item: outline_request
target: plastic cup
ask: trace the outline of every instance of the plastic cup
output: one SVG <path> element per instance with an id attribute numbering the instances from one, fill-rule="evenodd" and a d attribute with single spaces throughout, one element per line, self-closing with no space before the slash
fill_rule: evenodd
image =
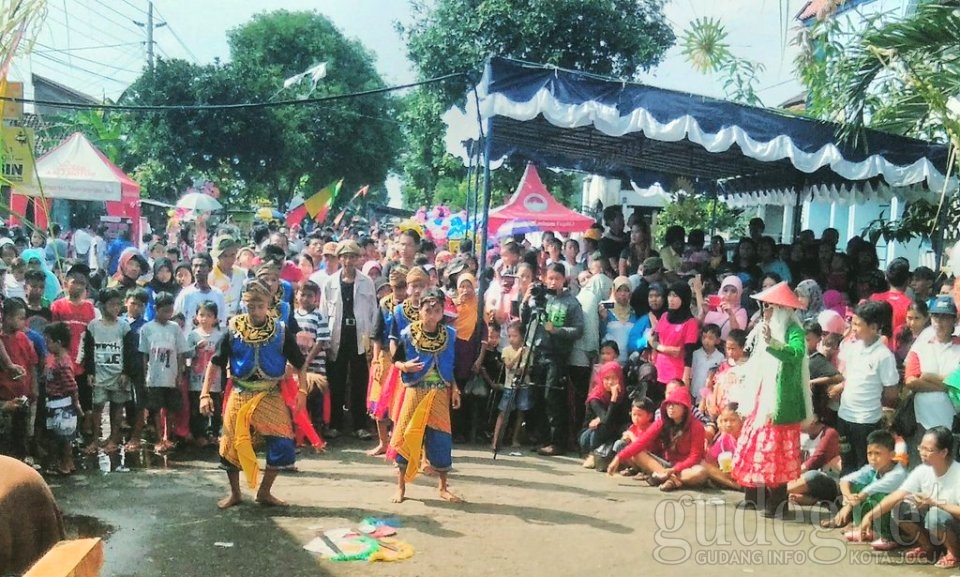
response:
<path id="1" fill-rule="evenodd" d="M 718 456 L 718 465 L 720 469 L 723 473 L 731 473 L 733 466 L 733 454 L 728 451 L 723 451 Z"/>

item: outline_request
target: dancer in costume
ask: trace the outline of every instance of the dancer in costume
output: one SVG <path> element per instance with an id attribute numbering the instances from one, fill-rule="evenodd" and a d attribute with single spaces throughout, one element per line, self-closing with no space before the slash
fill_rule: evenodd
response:
<path id="1" fill-rule="evenodd" d="M 393 458 L 397 466 L 397 490 L 392 500 L 398 503 L 404 501 L 406 484 L 417 476 L 424 451 L 432 467 L 439 475 L 439 497 L 450 502 L 462 502 L 461 498 L 449 491 L 447 479 L 452 463 L 452 446 L 450 410 L 460 407 L 460 392 L 453 381 L 456 330 L 440 323 L 444 313 L 444 294 L 438 289 L 428 289 L 421 298 L 419 308 L 420 318 L 401 332 L 393 362 L 400 372 L 405 392 L 393 433 L 388 458 Z"/>
<path id="2" fill-rule="evenodd" d="M 233 317 L 212 361 L 208 366 L 200 398 L 200 410 L 205 416 L 213 413 L 210 385 L 220 378 L 220 371 L 226 367 L 232 386 L 223 415 L 223 428 L 220 445 L 221 465 L 226 468 L 231 494 L 217 503 L 221 509 L 241 503 L 240 478 L 241 469 L 251 489 L 257 487 L 259 468 L 251 437 L 254 430 L 265 438 L 267 447 L 266 468 L 255 501 L 264 505 L 282 506 L 287 504 L 272 495 L 271 489 L 280 470 L 293 467 L 295 462 L 294 435 L 290 411 L 281 395 L 280 384 L 288 363 L 298 372 L 298 383 L 307 383 L 304 357 L 297 344 L 295 336 L 282 321 L 271 313 L 274 293 L 267 284 L 258 279 L 250 281 L 245 287 L 242 296 L 247 312 Z M 295 405 L 298 411 L 304 411 L 308 391 L 301 385 Z"/>
<path id="3" fill-rule="evenodd" d="M 380 299 L 380 316 L 374 333 L 372 370 L 368 390 L 368 409 L 370 416 L 376 421 L 378 440 L 377 446 L 365 453 L 370 456 L 376 456 L 384 454 L 389 443 L 388 428 L 395 393 L 399 379 L 399 371 L 392 365 L 389 336 L 392 330 L 394 311 L 398 303 L 403 303 L 407 298 L 407 283 L 406 278 L 408 271 L 403 265 L 396 265 L 389 274 L 389 283 L 393 292 Z"/>
<path id="4" fill-rule="evenodd" d="M 796 310 L 803 307 L 786 282 L 782 282 L 753 296 L 763 305 L 763 321 L 753 330 L 760 334 L 743 373 L 754 380 L 756 405 L 751 410 L 739 438 L 732 476 L 745 490 L 745 501 L 750 504 L 764 503 L 764 517 L 782 516 L 787 506 L 786 484 L 800 476 L 800 436 L 802 423 L 813 417 L 805 339 L 805 333 L 796 315 Z"/>

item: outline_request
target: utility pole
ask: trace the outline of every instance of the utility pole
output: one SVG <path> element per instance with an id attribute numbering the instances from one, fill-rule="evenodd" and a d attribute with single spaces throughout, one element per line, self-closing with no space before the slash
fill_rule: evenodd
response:
<path id="1" fill-rule="evenodd" d="M 154 19 L 153 0 L 148 0 L 147 16 L 146 23 L 142 22 L 134 21 L 134 24 L 146 30 L 146 55 L 148 68 L 151 73 L 154 68 L 154 29 L 165 26 L 166 22 L 155 23 Z"/>

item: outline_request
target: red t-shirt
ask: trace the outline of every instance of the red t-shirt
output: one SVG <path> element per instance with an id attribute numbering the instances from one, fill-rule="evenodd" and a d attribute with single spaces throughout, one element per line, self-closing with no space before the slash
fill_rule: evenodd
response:
<path id="1" fill-rule="evenodd" d="M 870 296 L 869 300 L 876 301 L 884 301 L 889 303 L 893 310 L 893 321 L 892 319 L 893 338 L 888 341 L 888 345 L 892 352 L 897 350 L 897 339 L 906 321 L 906 317 L 908 309 L 912 301 L 909 296 L 902 292 L 890 291 L 874 294 Z"/>
<path id="2" fill-rule="evenodd" d="M 27 396 L 32 402 L 36 397 L 33 390 L 33 369 L 37 367 L 39 360 L 33 344 L 23 330 L 12 334 L 0 333 L 0 340 L 5 348 L 12 362 L 25 368 L 25 373 L 20 379 L 13 379 L 4 371 L 0 371 L 0 400 L 7 401 L 22 396 Z"/>
<path id="3" fill-rule="evenodd" d="M 60 321 L 66 323 L 71 333 L 70 357 L 74 364 L 75 375 L 85 374 L 84 368 L 77 361 L 83 336 L 88 324 L 97 317 L 92 301 L 85 300 L 78 304 L 74 304 L 67 298 L 62 298 L 53 302 L 51 306 L 51 314 L 54 322 Z"/>

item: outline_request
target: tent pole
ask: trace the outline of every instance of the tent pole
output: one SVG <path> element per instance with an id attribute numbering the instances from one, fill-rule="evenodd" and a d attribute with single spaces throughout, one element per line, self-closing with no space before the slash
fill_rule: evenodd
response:
<path id="1" fill-rule="evenodd" d="M 493 121 L 489 117 L 486 121 L 486 131 L 484 145 L 484 176 L 482 208 L 476 212 L 483 217 L 483 227 L 481 232 L 478 269 L 484 273 L 487 267 L 486 262 L 487 244 L 489 232 L 488 220 L 491 200 L 491 173 L 490 166 L 492 151 L 492 141 Z M 483 317 L 484 295 L 489 284 L 485 273 L 480 275 L 479 313 L 481 320 Z M 488 59 L 487 66 L 489 71 L 490 64 Z"/>

